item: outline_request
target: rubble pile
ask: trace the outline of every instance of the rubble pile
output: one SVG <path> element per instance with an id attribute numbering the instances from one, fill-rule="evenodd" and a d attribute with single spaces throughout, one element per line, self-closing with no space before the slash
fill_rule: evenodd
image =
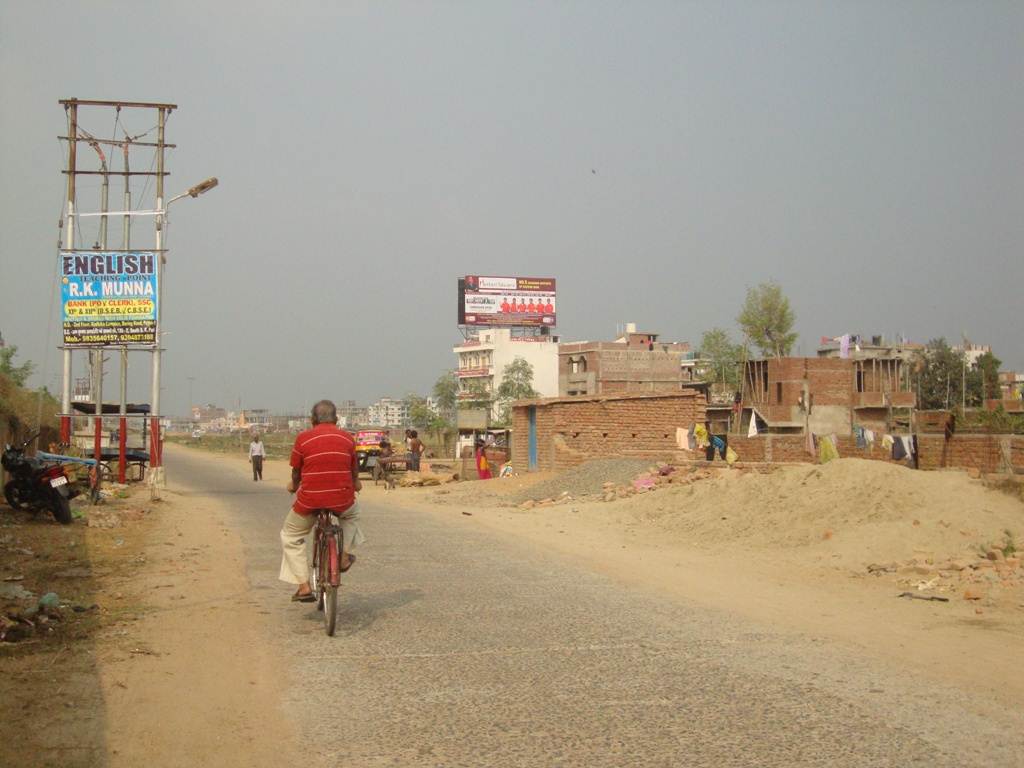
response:
<path id="1" fill-rule="evenodd" d="M 541 507 L 547 507 L 569 502 L 574 500 L 585 501 L 611 502 L 640 494 L 649 493 L 670 485 L 683 486 L 713 477 L 716 471 L 704 468 L 685 472 L 679 471 L 673 466 L 666 463 L 660 463 L 649 467 L 626 482 L 605 481 L 601 486 L 599 493 L 574 496 L 565 490 L 559 495 L 536 499 L 528 499 L 519 504 L 517 508 L 525 510 Z"/>
<path id="2" fill-rule="evenodd" d="M 1014 589 L 1024 584 L 1024 571 L 1021 567 L 1021 559 L 1011 541 L 1002 547 L 990 547 L 976 554 L 936 561 L 932 557 L 919 555 L 902 562 L 874 563 L 867 566 L 867 573 L 877 577 L 892 575 L 898 584 L 921 592 L 958 593 L 966 600 L 983 600 L 996 591 Z"/>

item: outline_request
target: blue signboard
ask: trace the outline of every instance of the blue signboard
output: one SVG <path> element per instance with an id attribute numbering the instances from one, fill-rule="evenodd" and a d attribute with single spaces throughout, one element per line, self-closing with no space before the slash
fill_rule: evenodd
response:
<path id="1" fill-rule="evenodd" d="M 157 341 L 159 252 L 150 251 L 69 251 L 60 253 L 61 293 L 63 336 L 65 346 L 88 346 L 155 345 Z"/>

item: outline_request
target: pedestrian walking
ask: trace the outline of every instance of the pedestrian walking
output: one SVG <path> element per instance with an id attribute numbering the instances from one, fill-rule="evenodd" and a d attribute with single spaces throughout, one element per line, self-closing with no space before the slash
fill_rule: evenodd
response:
<path id="1" fill-rule="evenodd" d="M 249 447 L 249 458 L 252 465 L 253 477 L 254 481 L 262 481 L 263 462 L 266 455 L 265 446 L 258 433 L 254 435 Z"/>
<path id="2" fill-rule="evenodd" d="M 425 450 L 425 446 L 419 438 L 417 430 L 410 430 L 409 451 L 409 470 L 418 472 L 420 469 L 420 460 L 422 455 Z"/>

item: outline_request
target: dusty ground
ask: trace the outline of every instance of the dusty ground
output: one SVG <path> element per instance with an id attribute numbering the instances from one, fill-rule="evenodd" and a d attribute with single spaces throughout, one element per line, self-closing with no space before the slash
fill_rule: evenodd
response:
<path id="1" fill-rule="evenodd" d="M 823 466 L 793 465 L 768 474 L 731 470 L 677 474 L 671 484 L 611 502 L 600 501 L 607 467 L 601 461 L 563 473 L 537 473 L 490 481 L 454 483 L 438 487 L 385 489 L 365 481 L 364 499 L 461 516 L 565 554 L 602 573 L 800 633 L 827 638 L 873 656 L 905 663 L 942 682 L 987 691 L 999 705 L 1024 706 L 1024 667 L 1007 661 L 1024 656 L 1024 575 L 1014 549 L 1024 550 L 1024 506 L 1018 489 L 999 491 L 961 472 L 921 472 L 877 462 L 843 458 Z M 568 488 L 577 498 L 523 510 L 522 499 L 560 498 L 559 488 Z M 288 472 L 282 461 L 267 464 L 268 481 L 284 483 Z M 918 596 L 947 598 L 947 602 L 900 598 L 906 591 Z M 1002 562 L 987 559 L 999 547 Z"/>
<path id="2" fill-rule="evenodd" d="M 0 643 L 0 692 L 6 713 L 0 722 L 0 764 L 7 766 L 188 766 L 197 765 L 252 766 L 252 754 L 286 754 L 290 727 L 277 707 L 282 674 L 260 641 L 259 617 L 250 606 L 239 541 L 223 524 L 216 503 L 164 494 L 162 502 L 151 502 L 147 490 L 138 488 L 129 499 L 113 499 L 98 508 L 82 507 L 85 514 L 114 527 L 89 527 L 83 518 L 66 527 L 0 506 L 0 576 L 36 595 L 56 591 L 62 603 L 60 617 L 49 620 L 42 631 L 12 643 Z M 10 596 L 2 602 L 7 614 L 30 611 L 36 600 Z"/>
<path id="3" fill-rule="evenodd" d="M 1024 548 L 1024 502 L 957 472 L 917 472 L 876 462 L 845 459 L 822 466 L 792 466 L 768 475 L 725 470 L 658 489 L 609 502 L 574 499 L 526 510 L 518 506 L 533 484 L 549 498 L 558 478 L 549 474 L 431 488 L 396 489 L 392 501 L 449 515 L 470 513 L 477 523 L 509 532 L 582 561 L 601 572 L 796 631 L 821 636 L 873 655 L 907 664 L 940 681 L 987 691 L 999 705 L 1024 706 L 1024 668 L 1009 660 L 1024 657 L 1024 590 L 1014 548 Z M 923 597 L 946 597 L 947 603 L 897 597 L 905 591 Z M 997 546 L 1003 563 L 985 556 Z"/>
<path id="4" fill-rule="evenodd" d="M 781 632 L 832 644 L 914 670 L 953 689 L 983 694 L 994 712 L 1021 711 L 1024 693 L 1024 606 L 1015 551 L 1024 527 L 1024 502 L 958 473 L 927 473 L 844 459 L 822 467 L 798 466 L 764 476 L 735 471 L 678 475 L 655 490 L 608 502 L 576 499 L 523 509 L 520 501 L 567 486 L 601 499 L 601 467 L 588 467 L 566 476 L 550 474 L 387 491 L 368 482 L 363 498 L 378 505 L 408 507 L 509 534 L 582 564 L 594 572 L 768 625 Z M 267 640 L 269 630 L 245 574 L 241 544 L 217 498 L 169 493 L 153 504 L 144 489 L 131 498 L 113 500 L 93 513 L 94 523 L 105 517 L 115 527 L 61 526 L 0 507 L 0 577 L 8 595 L 1 607 L 9 615 L 36 602 L 15 597 L 16 588 L 59 594 L 63 608 L 36 633 L 0 647 L 0 691 L 6 710 L 0 725 L 0 766 L 254 765 L 254 754 L 290 760 L 297 729 L 280 707 L 287 677 Z M 271 461 L 266 472 L 268 483 L 283 484 L 288 472 L 282 461 Z M 948 602 L 928 602 L 897 597 L 902 592 L 950 598 Z M 220 457 L 226 468 L 244 469 L 244 458 Z M 966 589 L 978 587 L 979 600 L 965 599 Z"/>

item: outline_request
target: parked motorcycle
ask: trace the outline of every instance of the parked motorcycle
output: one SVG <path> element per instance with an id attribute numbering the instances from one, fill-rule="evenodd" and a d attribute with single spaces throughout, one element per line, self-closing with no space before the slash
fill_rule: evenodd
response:
<path id="1" fill-rule="evenodd" d="M 36 436 L 34 435 L 18 446 L 5 445 L 0 462 L 10 478 L 3 488 L 4 496 L 10 506 L 16 509 L 27 509 L 34 510 L 49 509 L 60 524 L 70 524 L 72 519 L 69 501 L 81 492 L 68 476 L 65 468 L 58 464 L 48 464 L 36 458 L 25 456 L 25 449 Z"/>

